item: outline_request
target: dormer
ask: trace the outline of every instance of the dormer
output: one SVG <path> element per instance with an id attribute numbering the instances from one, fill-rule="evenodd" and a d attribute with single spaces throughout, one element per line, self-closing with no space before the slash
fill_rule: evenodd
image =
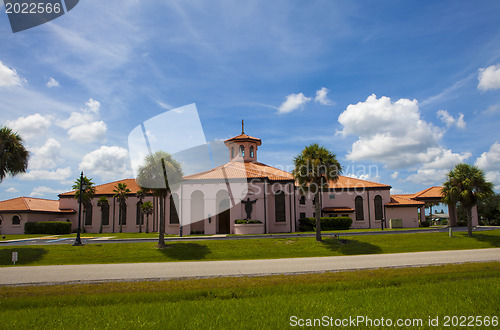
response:
<path id="1" fill-rule="evenodd" d="M 257 138 L 248 135 L 244 133 L 244 123 L 242 119 L 242 132 L 241 134 L 230 139 L 223 141 L 229 150 L 230 161 L 242 161 L 240 160 L 252 162 L 257 161 L 257 149 L 261 144 L 261 140 Z"/>

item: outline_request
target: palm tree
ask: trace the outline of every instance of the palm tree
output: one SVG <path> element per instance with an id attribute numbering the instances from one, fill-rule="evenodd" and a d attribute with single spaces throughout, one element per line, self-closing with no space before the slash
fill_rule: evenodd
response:
<path id="1" fill-rule="evenodd" d="M 126 215 L 122 215 L 122 209 L 127 206 L 125 202 L 128 197 L 127 195 L 132 191 L 127 187 L 128 186 L 124 183 L 118 183 L 113 191 L 115 193 L 113 197 L 117 198 L 117 199 L 119 203 L 119 232 L 122 233 L 122 231 L 123 221 Z"/>
<path id="2" fill-rule="evenodd" d="M 165 202 L 171 192 L 171 188 L 182 180 L 183 173 L 181 165 L 177 161 L 173 159 L 171 155 L 163 151 L 158 151 L 145 157 L 143 165 L 139 167 L 139 168 L 136 180 L 139 186 L 144 190 L 148 190 L 152 191 L 159 205 L 160 216 L 159 223 L 159 235 L 158 248 L 165 248 L 166 246 L 164 241 L 165 225 L 166 212 L 165 211 Z"/>
<path id="3" fill-rule="evenodd" d="M 81 184 L 85 186 L 86 188 L 82 192 L 82 200 L 81 200 L 84 205 L 91 201 L 95 194 L 96 190 L 95 185 L 94 187 L 94 182 L 92 182 L 92 178 L 88 178 L 85 176 L 83 176 L 83 180 L 80 179 L 80 177 L 76 180 L 75 181 L 72 187 L 72 188 L 75 192 L 75 199 L 79 200 L 80 196 L 80 186 Z"/>
<path id="4" fill-rule="evenodd" d="M 334 153 L 317 144 L 312 144 L 304 148 L 301 153 L 294 158 L 294 167 L 293 174 L 303 193 L 307 191 L 314 194 L 316 202 L 315 205 L 316 231 L 316 240 L 321 242 L 321 225 L 320 220 L 321 216 L 320 193 L 322 189 L 329 186 L 329 182 L 336 182 L 342 172 L 342 168 Z"/>
<path id="5" fill-rule="evenodd" d="M 6 176 L 9 175 L 13 176 L 22 173 L 26 173 L 28 163 L 29 153 L 25 148 L 21 136 L 16 132 L 14 133 L 11 129 L 6 126 L 0 127 L 0 184 Z"/>
<path id="6" fill-rule="evenodd" d="M 443 201 L 445 204 L 454 206 L 457 202 L 461 204 L 466 211 L 467 217 L 468 236 L 472 237 L 472 208 L 477 205 L 478 201 L 492 194 L 493 194 L 493 185 L 491 182 L 487 182 L 484 176 L 484 172 L 475 166 L 463 163 L 455 166 L 447 175 L 447 181 L 443 183 L 442 193 L 443 195 Z"/>
<path id="7" fill-rule="evenodd" d="M 149 215 L 152 214 L 153 210 L 153 204 L 151 201 L 147 201 L 141 205 L 141 209 L 142 213 L 146 215 L 146 227 L 145 232 L 147 233 L 150 231 L 148 230 L 149 224 Z"/>
<path id="8" fill-rule="evenodd" d="M 105 211 L 105 208 L 109 208 L 109 202 L 106 196 L 100 196 L 98 201 L 97 204 L 101 209 L 101 219 L 99 233 L 102 233 L 103 229 L 103 215 Z"/>
<path id="9" fill-rule="evenodd" d="M 143 190 L 139 190 L 138 192 L 137 190 L 136 196 L 139 200 L 139 205 L 142 207 L 144 196 L 145 198 L 145 193 Z M 141 211 L 139 218 L 139 233 L 142 233 L 143 218 L 143 214 Z"/>

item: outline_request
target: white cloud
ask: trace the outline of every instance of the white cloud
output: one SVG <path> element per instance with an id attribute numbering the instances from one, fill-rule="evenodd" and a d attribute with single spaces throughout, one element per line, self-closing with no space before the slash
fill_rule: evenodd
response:
<path id="1" fill-rule="evenodd" d="M 158 105 L 162 108 L 166 110 L 171 110 L 175 107 L 167 103 L 165 103 L 159 100 L 158 100 L 156 101 Z"/>
<path id="2" fill-rule="evenodd" d="M 329 91 L 327 88 L 323 87 L 321 89 L 316 91 L 315 103 L 316 102 L 317 102 L 323 105 L 332 105 L 333 103 L 327 96 Z"/>
<path id="3" fill-rule="evenodd" d="M 450 170 L 456 165 L 463 162 L 467 159 L 473 155 L 469 152 L 461 153 L 462 154 L 454 153 L 450 149 L 445 149 L 439 147 L 435 148 L 430 148 L 428 154 L 432 156 L 432 160 L 425 163 L 423 166 L 424 169 L 441 169 Z"/>
<path id="4" fill-rule="evenodd" d="M 23 85 L 21 84 L 25 82 L 25 80 L 20 77 L 17 73 L 15 69 L 12 69 L 3 64 L 1 60 L 0 63 L 0 87 L 10 87 Z"/>
<path id="5" fill-rule="evenodd" d="M 409 176 L 405 181 L 410 181 L 419 184 L 425 185 L 429 185 L 440 184 L 445 181 L 447 173 L 449 173 L 449 169 L 420 169 L 416 173 Z"/>
<path id="6" fill-rule="evenodd" d="M 19 117 L 18 119 L 11 121 L 7 121 L 7 125 L 15 131 L 18 131 L 24 139 L 29 139 L 35 137 L 39 137 L 43 133 L 51 126 L 52 122 L 52 116 L 43 116 L 37 113 L 36 114 L 30 115 L 26 117 Z"/>
<path id="7" fill-rule="evenodd" d="M 297 94 L 291 94 L 287 96 L 285 101 L 278 107 L 278 112 L 281 113 L 289 113 L 295 110 L 302 108 L 307 103 L 311 101 L 311 97 L 305 97 L 303 93 L 299 93 Z"/>
<path id="8" fill-rule="evenodd" d="M 58 87 L 60 86 L 58 81 L 51 77 L 50 77 L 49 81 L 46 84 L 47 87 L 49 88 Z"/>
<path id="9" fill-rule="evenodd" d="M 396 171 L 395 172 L 391 174 L 391 178 L 393 179 L 397 179 L 399 175 L 399 173 L 400 172 Z"/>
<path id="10" fill-rule="evenodd" d="M 29 169 L 39 169 L 43 168 L 47 169 L 56 167 L 57 162 L 59 158 L 60 153 L 61 145 L 58 141 L 50 137 L 43 146 L 39 148 L 33 148 L 32 153 L 34 155 L 30 158 L 29 165 Z"/>
<path id="11" fill-rule="evenodd" d="M 34 188 L 33 189 L 29 196 L 32 197 L 41 197 L 45 195 L 46 194 L 58 194 L 62 192 L 59 190 L 55 190 L 49 187 L 43 186 L 39 186 Z"/>
<path id="12" fill-rule="evenodd" d="M 451 115 L 445 110 L 439 110 L 437 113 L 437 117 L 444 123 L 448 126 L 446 127 L 456 126 L 459 128 L 463 129 L 467 126 L 464 120 L 464 114 L 460 113 L 458 118 L 455 118 Z"/>
<path id="13" fill-rule="evenodd" d="M 13 193 L 17 193 L 20 191 L 16 189 L 17 188 L 11 187 L 7 189 L 6 188 L 6 192 Z"/>
<path id="14" fill-rule="evenodd" d="M 500 189 L 500 144 L 497 140 L 490 148 L 488 152 L 482 153 L 480 157 L 476 159 L 475 165 L 482 169 L 485 173 L 486 179 L 494 183 L 497 190 Z"/>
<path id="15" fill-rule="evenodd" d="M 479 80 L 478 89 L 485 90 L 491 90 L 500 88 L 500 64 L 498 65 L 493 65 L 486 68 L 487 69 L 481 68 L 479 70 L 479 74 L 478 78 Z"/>
<path id="16" fill-rule="evenodd" d="M 72 127 L 87 124 L 97 119 L 99 114 L 100 108 L 100 102 L 91 98 L 85 103 L 85 107 L 80 109 L 80 112 L 72 112 L 69 118 L 65 120 L 58 121 L 57 125 L 65 129 L 68 129 Z"/>
<path id="17" fill-rule="evenodd" d="M 107 128 L 106 124 L 102 121 L 96 121 L 88 124 L 84 124 L 70 128 L 68 131 L 68 135 L 71 140 L 75 140 L 83 143 L 87 143 L 97 141 L 105 138 Z"/>
<path id="18" fill-rule="evenodd" d="M 54 180 L 61 181 L 68 180 L 71 175 L 71 170 L 70 166 L 65 168 L 57 169 L 55 171 L 47 170 L 32 170 L 20 176 L 20 180 Z"/>
<path id="19" fill-rule="evenodd" d="M 87 154 L 83 157 L 79 167 L 86 172 L 99 175 L 104 180 L 114 180 L 126 178 L 132 174 L 129 166 L 130 162 L 128 152 L 126 149 L 116 146 L 103 146 Z"/>

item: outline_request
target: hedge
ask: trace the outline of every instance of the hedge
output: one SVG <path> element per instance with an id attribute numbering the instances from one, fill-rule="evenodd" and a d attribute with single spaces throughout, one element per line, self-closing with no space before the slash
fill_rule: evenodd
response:
<path id="1" fill-rule="evenodd" d="M 352 219 L 349 217 L 320 217 L 321 225 L 321 230 L 346 230 L 350 228 L 352 224 Z M 314 231 L 316 228 L 316 220 L 313 216 L 308 218 L 303 218 L 299 219 L 299 231 Z"/>
<path id="2" fill-rule="evenodd" d="M 260 224 L 263 222 L 259 220 L 243 219 L 238 219 L 234 221 L 236 225 L 237 224 Z"/>
<path id="3" fill-rule="evenodd" d="M 44 222 L 29 222 L 25 223 L 24 230 L 25 234 L 71 234 L 71 223 L 62 221 L 46 221 Z"/>

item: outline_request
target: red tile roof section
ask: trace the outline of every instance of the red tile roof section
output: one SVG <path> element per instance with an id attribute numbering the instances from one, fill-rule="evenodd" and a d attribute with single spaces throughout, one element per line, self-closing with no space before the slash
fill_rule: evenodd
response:
<path id="1" fill-rule="evenodd" d="M 390 196 L 391 200 L 390 202 L 385 204 L 385 205 L 389 207 L 406 206 L 411 206 L 420 207 L 425 205 L 425 203 L 423 202 L 417 201 L 410 198 L 411 195 L 392 195 Z"/>
<path id="2" fill-rule="evenodd" d="M 221 180 L 226 178 L 231 179 L 236 179 L 245 178 L 249 179 L 254 178 L 268 178 L 273 181 L 288 180 L 293 180 L 293 175 L 287 172 L 267 165 L 259 162 L 238 162 L 234 161 L 225 164 L 211 170 L 191 175 L 184 177 L 184 180 L 207 180 L 216 179 Z"/>
<path id="3" fill-rule="evenodd" d="M 412 198 L 419 199 L 424 199 L 435 198 L 433 199 L 439 198 L 439 199 L 443 197 L 442 194 L 442 188 L 444 187 L 438 186 L 434 186 L 429 188 L 428 188 L 413 195 Z"/>
<path id="4" fill-rule="evenodd" d="M 136 182 L 135 179 L 124 179 L 122 180 L 116 181 L 95 186 L 96 190 L 96 195 L 114 195 L 113 191 L 118 183 L 125 183 L 131 191 L 130 195 L 131 194 L 136 194 L 140 189 L 140 188 Z M 75 191 L 69 191 L 71 192 L 66 192 L 59 195 L 60 197 L 69 196 L 73 196 L 75 195 Z"/>
<path id="5" fill-rule="evenodd" d="M 9 212 L 25 212 L 29 211 L 34 212 L 56 212 L 73 213 L 73 210 L 63 210 L 59 209 L 59 201 L 55 200 L 42 199 L 38 198 L 26 197 L 18 197 L 10 200 L 0 201 L 0 211 Z"/>
<path id="6" fill-rule="evenodd" d="M 244 134 L 241 134 L 232 138 L 228 139 L 224 141 L 224 142 L 227 146 L 229 142 L 238 142 L 249 141 L 256 142 L 259 147 L 262 144 L 261 139 L 254 137 L 248 135 L 243 133 Z"/>
<path id="7" fill-rule="evenodd" d="M 331 182 L 330 183 L 329 187 L 332 188 L 342 189 L 351 188 L 390 188 L 390 186 L 388 185 L 378 183 L 359 179 L 340 175 L 339 178 L 335 183 Z"/>

